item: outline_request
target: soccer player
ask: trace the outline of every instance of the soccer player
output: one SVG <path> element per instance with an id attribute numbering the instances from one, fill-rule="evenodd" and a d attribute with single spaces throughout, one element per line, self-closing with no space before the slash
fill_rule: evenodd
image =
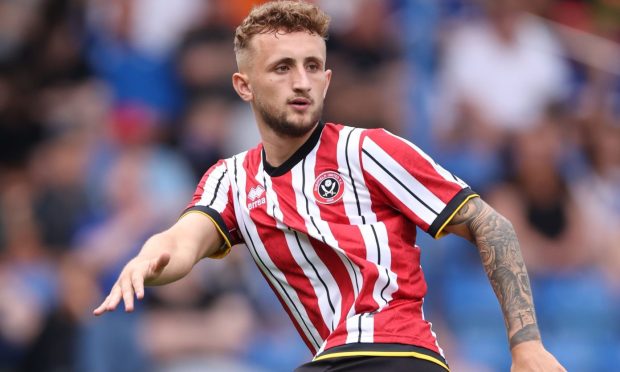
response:
<path id="1" fill-rule="evenodd" d="M 460 179 L 446 171 L 413 144 L 382 129 L 367 130 L 320 121 L 321 113 L 332 72 L 326 69 L 326 40 L 329 17 L 313 4 L 293 1 L 270 2 L 253 9 L 236 31 L 234 45 L 239 70 L 231 79 L 238 96 L 252 106 L 262 141 L 257 147 L 216 163 L 203 176 L 187 209 L 171 228 L 149 238 L 138 255 L 127 263 L 107 298 L 93 311 L 96 316 L 115 309 L 122 300 L 127 311 L 134 310 L 134 296 L 142 300 L 145 286 L 166 284 L 185 276 L 201 258 L 223 258 L 235 244 L 244 243 L 315 358 L 297 371 L 353 370 L 358 371 L 445 371 L 449 368 L 428 321 L 423 318 L 422 307 L 426 286 L 420 267 L 420 248 L 415 245 L 416 227 L 436 238 L 451 232 L 474 242 L 503 312 L 513 359 L 513 371 L 565 371 L 542 345 L 536 320 L 529 280 L 513 228 L 507 220 L 491 208 Z"/>

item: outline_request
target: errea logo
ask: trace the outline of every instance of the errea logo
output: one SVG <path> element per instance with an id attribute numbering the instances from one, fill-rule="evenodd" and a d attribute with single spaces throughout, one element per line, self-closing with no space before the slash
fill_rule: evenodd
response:
<path id="1" fill-rule="evenodd" d="M 261 205 L 266 204 L 266 198 L 264 197 L 265 189 L 260 185 L 251 188 L 247 196 L 249 200 L 247 206 L 249 210 L 251 210 Z"/>
<path id="2" fill-rule="evenodd" d="M 265 190 L 261 185 L 257 185 L 257 186 L 251 188 L 248 194 L 248 198 L 253 201 L 262 196 L 265 191 Z"/>

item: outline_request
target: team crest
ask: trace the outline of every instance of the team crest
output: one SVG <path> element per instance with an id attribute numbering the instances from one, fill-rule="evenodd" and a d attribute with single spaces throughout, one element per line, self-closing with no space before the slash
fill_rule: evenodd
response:
<path id="1" fill-rule="evenodd" d="M 324 204 L 331 204 L 336 202 L 341 199 L 344 192 L 344 182 L 341 176 L 336 171 L 325 171 L 318 176 L 315 181 L 313 191 L 314 189 L 314 196 L 317 202 Z"/>

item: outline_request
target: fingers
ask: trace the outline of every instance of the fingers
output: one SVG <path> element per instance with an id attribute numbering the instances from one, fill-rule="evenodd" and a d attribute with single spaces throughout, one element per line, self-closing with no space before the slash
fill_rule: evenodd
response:
<path id="1" fill-rule="evenodd" d="M 122 299 L 126 312 L 132 312 L 134 309 L 134 295 L 139 299 L 144 298 L 144 275 L 138 270 L 131 270 L 121 273 L 118 280 L 111 290 L 109 295 L 106 298 L 92 313 L 97 316 L 109 311 L 112 311 L 116 309 Z"/>
<path id="2" fill-rule="evenodd" d="M 131 278 L 131 282 L 137 299 L 141 299 L 140 300 L 144 298 L 144 278 L 136 273 L 134 273 Z"/>
<path id="3" fill-rule="evenodd" d="M 101 315 L 102 314 L 106 311 L 106 307 L 107 297 L 97 308 L 93 310 L 93 314 L 97 316 Z"/>
<path id="4" fill-rule="evenodd" d="M 118 305 L 120 301 L 121 297 L 121 289 L 117 283 L 113 287 L 110 292 L 110 293 L 106 298 L 101 304 L 100 306 L 93 311 L 93 314 L 98 316 L 108 311 L 113 311 Z"/>
<path id="5" fill-rule="evenodd" d="M 144 293 L 141 276 L 134 276 L 131 281 L 126 279 L 121 279 L 115 284 L 107 297 L 97 308 L 93 310 L 93 314 L 98 316 L 106 312 L 115 310 L 122 299 L 124 303 L 125 311 L 130 312 L 134 311 L 134 303 L 133 299 L 134 293 L 134 283 L 138 284 L 137 288 L 135 292 L 139 299 L 143 298 Z"/>
<path id="6" fill-rule="evenodd" d="M 127 312 L 132 312 L 134 308 L 134 300 L 133 302 L 134 290 L 131 280 L 126 278 L 121 281 L 122 294 L 125 310 Z"/>
<path id="7" fill-rule="evenodd" d="M 170 262 L 170 253 L 164 253 L 155 259 L 134 262 L 127 265 L 119 277 L 118 281 L 111 290 L 109 295 L 97 308 L 93 310 L 93 314 L 98 316 L 106 312 L 115 310 L 122 298 L 126 312 L 132 312 L 134 309 L 134 296 L 138 299 L 144 298 L 144 284 L 145 278 L 157 277 Z"/>

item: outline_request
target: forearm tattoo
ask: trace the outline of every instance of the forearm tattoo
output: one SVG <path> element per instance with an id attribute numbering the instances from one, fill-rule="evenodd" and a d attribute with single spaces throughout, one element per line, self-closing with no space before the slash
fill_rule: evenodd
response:
<path id="1" fill-rule="evenodd" d="M 478 248 L 484 268 L 501 305 L 508 334 L 511 349 L 522 342 L 541 339 L 536 320 L 530 283 L 517 238 L 511 223 L 490 207 L 479 198 L 474 198 L 463 206 L 450 222 L 450 225 L 466 224 L 472 236 L 472 241 Z"/>

